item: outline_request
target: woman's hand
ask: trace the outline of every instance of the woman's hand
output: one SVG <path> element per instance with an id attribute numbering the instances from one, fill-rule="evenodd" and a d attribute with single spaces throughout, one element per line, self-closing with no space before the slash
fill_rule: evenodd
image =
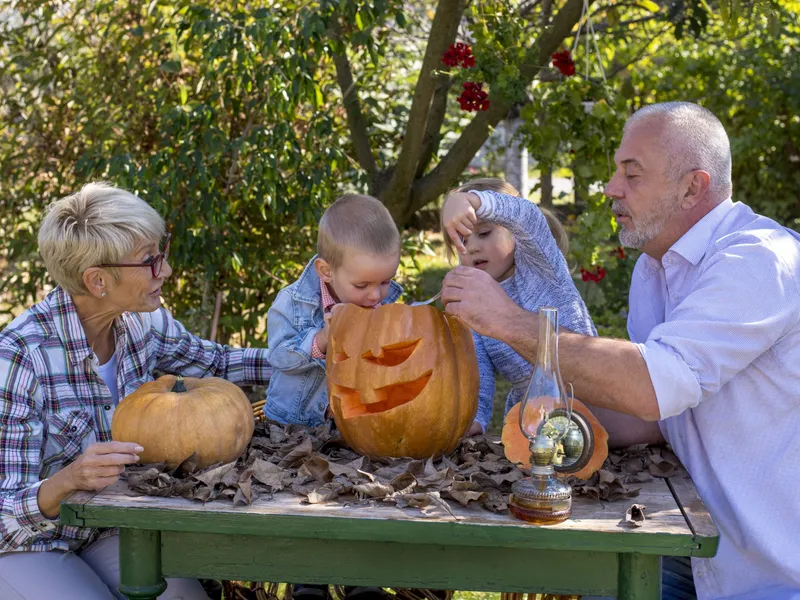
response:
<path id="1" fill-rule="evenodd" d="M 68 471 L 73 490 L 99 490 L 116 482 L 125 469 L 125 465 L 138 462 L 139 458 L 138 453 L 143 451 L 142 447 L 136 443 L 122 442 L 99 442 L 89 446 L 84 454 L 80 456 L 63 471 Z"/>
<path id="2" fill-rule="evenodd" d="M 467 250 L 462 239 L 471 235 L 478 220 L 475 212 L 481 205 L 481 199 L 474 193 L 452 193 L 446 199 L 442 211 L 442 223 L 446 234 L 452 241 L 457 250 L 461 254 L 465 254 Z"/>
<path id="3" fill-rule="evenodd" d="M 138 454 L 144 450 L 139 444 L 125 442 L 99 442 L 89 446 L 84 454 L 80 455 L 76 460 L 60 471 L 43 481 L 38 491 L 37 499 L 40 511 L 48 520 L 58 517 L 61 501 L 70 493 L 77 490 L 95 491 L 101 489 L 116 482 L 127 464 L 132 464 L 139 460 Z"/>

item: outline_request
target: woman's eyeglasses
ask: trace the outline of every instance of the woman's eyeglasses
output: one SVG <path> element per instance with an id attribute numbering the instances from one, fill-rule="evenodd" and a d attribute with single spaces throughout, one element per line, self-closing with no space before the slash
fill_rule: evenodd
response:
<path id="1" fill-rule="evenodd" d="M 161 252 L 148 261 L 141 263 L 111 264 L 101 264 L 97 266 L 101 267 L 150 267 L 153 278 L 158 278 L 165 262 L 168 259 L 171 233 L 167 233 L 165 237 L 163 248 Z"/>

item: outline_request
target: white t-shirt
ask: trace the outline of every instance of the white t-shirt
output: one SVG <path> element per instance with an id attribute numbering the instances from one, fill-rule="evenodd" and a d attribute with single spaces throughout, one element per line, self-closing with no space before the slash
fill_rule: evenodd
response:
<path id="1" fill-rule="evenodd" d="M 116 355 L 112 355 L 112 358 L 106 363 L 97 367 L 98 376 L 100 377 L 109 389 L 115 405 L 118 403 L 119 397 L 117 383 L 117 362 Z"/>

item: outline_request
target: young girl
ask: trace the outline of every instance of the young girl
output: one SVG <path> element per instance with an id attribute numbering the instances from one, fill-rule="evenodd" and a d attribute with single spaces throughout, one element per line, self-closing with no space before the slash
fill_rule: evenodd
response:
<path id="1" fill-rule="evenodd" d="M 452 254 L 455 244 L 462 265 L 484 270 L 500 283 L 510 298 L 527 311 L 536 311 L 542 306 L 553 306 L 559 309 L 559 326 L 587 335 L 597 335 L 586 307 L 573 282 L 564 256 L 568 243 L 566 232 L 555 217 L 521 196 L 515 188 L 501 179 L 484 178 L 474 180 L 450 193 L 446 199 L 441 213 L 442 229 L 448 252 Z M 473 333 L 478 360 L 480 380 L 479 412 L 467 435 L 479 435 L 485 431 L 491 419 L 496 374 L 501 373 L 513 387 L 507 397 L 505 412 L 522 399 L 532 374 L 532 365 L 508 346 L 500 341 Z"/>

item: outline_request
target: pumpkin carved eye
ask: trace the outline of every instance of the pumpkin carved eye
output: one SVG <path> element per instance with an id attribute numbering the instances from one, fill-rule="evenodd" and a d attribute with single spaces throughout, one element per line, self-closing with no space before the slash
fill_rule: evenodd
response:
<path id="1" fill-rule="evenodd" d="M 401 342 L 381 347 L 381 355 L 375 356 L 371 350 L 362 354 L 362 358 L 367 361 L 381 366 L 392 367 L 399 365 L 408 360 L 418 346 L 421 340 L 418 339 L 413 341 Z"/>
<path id="2" fill-rule="evenodd" d="M 343 350 L 339 349 L 338 351 L 334 351 L 333 354 L 332 359 L 334 363 L 338 363 L 343 361 L 349 359 L 349 357 Z"/>

